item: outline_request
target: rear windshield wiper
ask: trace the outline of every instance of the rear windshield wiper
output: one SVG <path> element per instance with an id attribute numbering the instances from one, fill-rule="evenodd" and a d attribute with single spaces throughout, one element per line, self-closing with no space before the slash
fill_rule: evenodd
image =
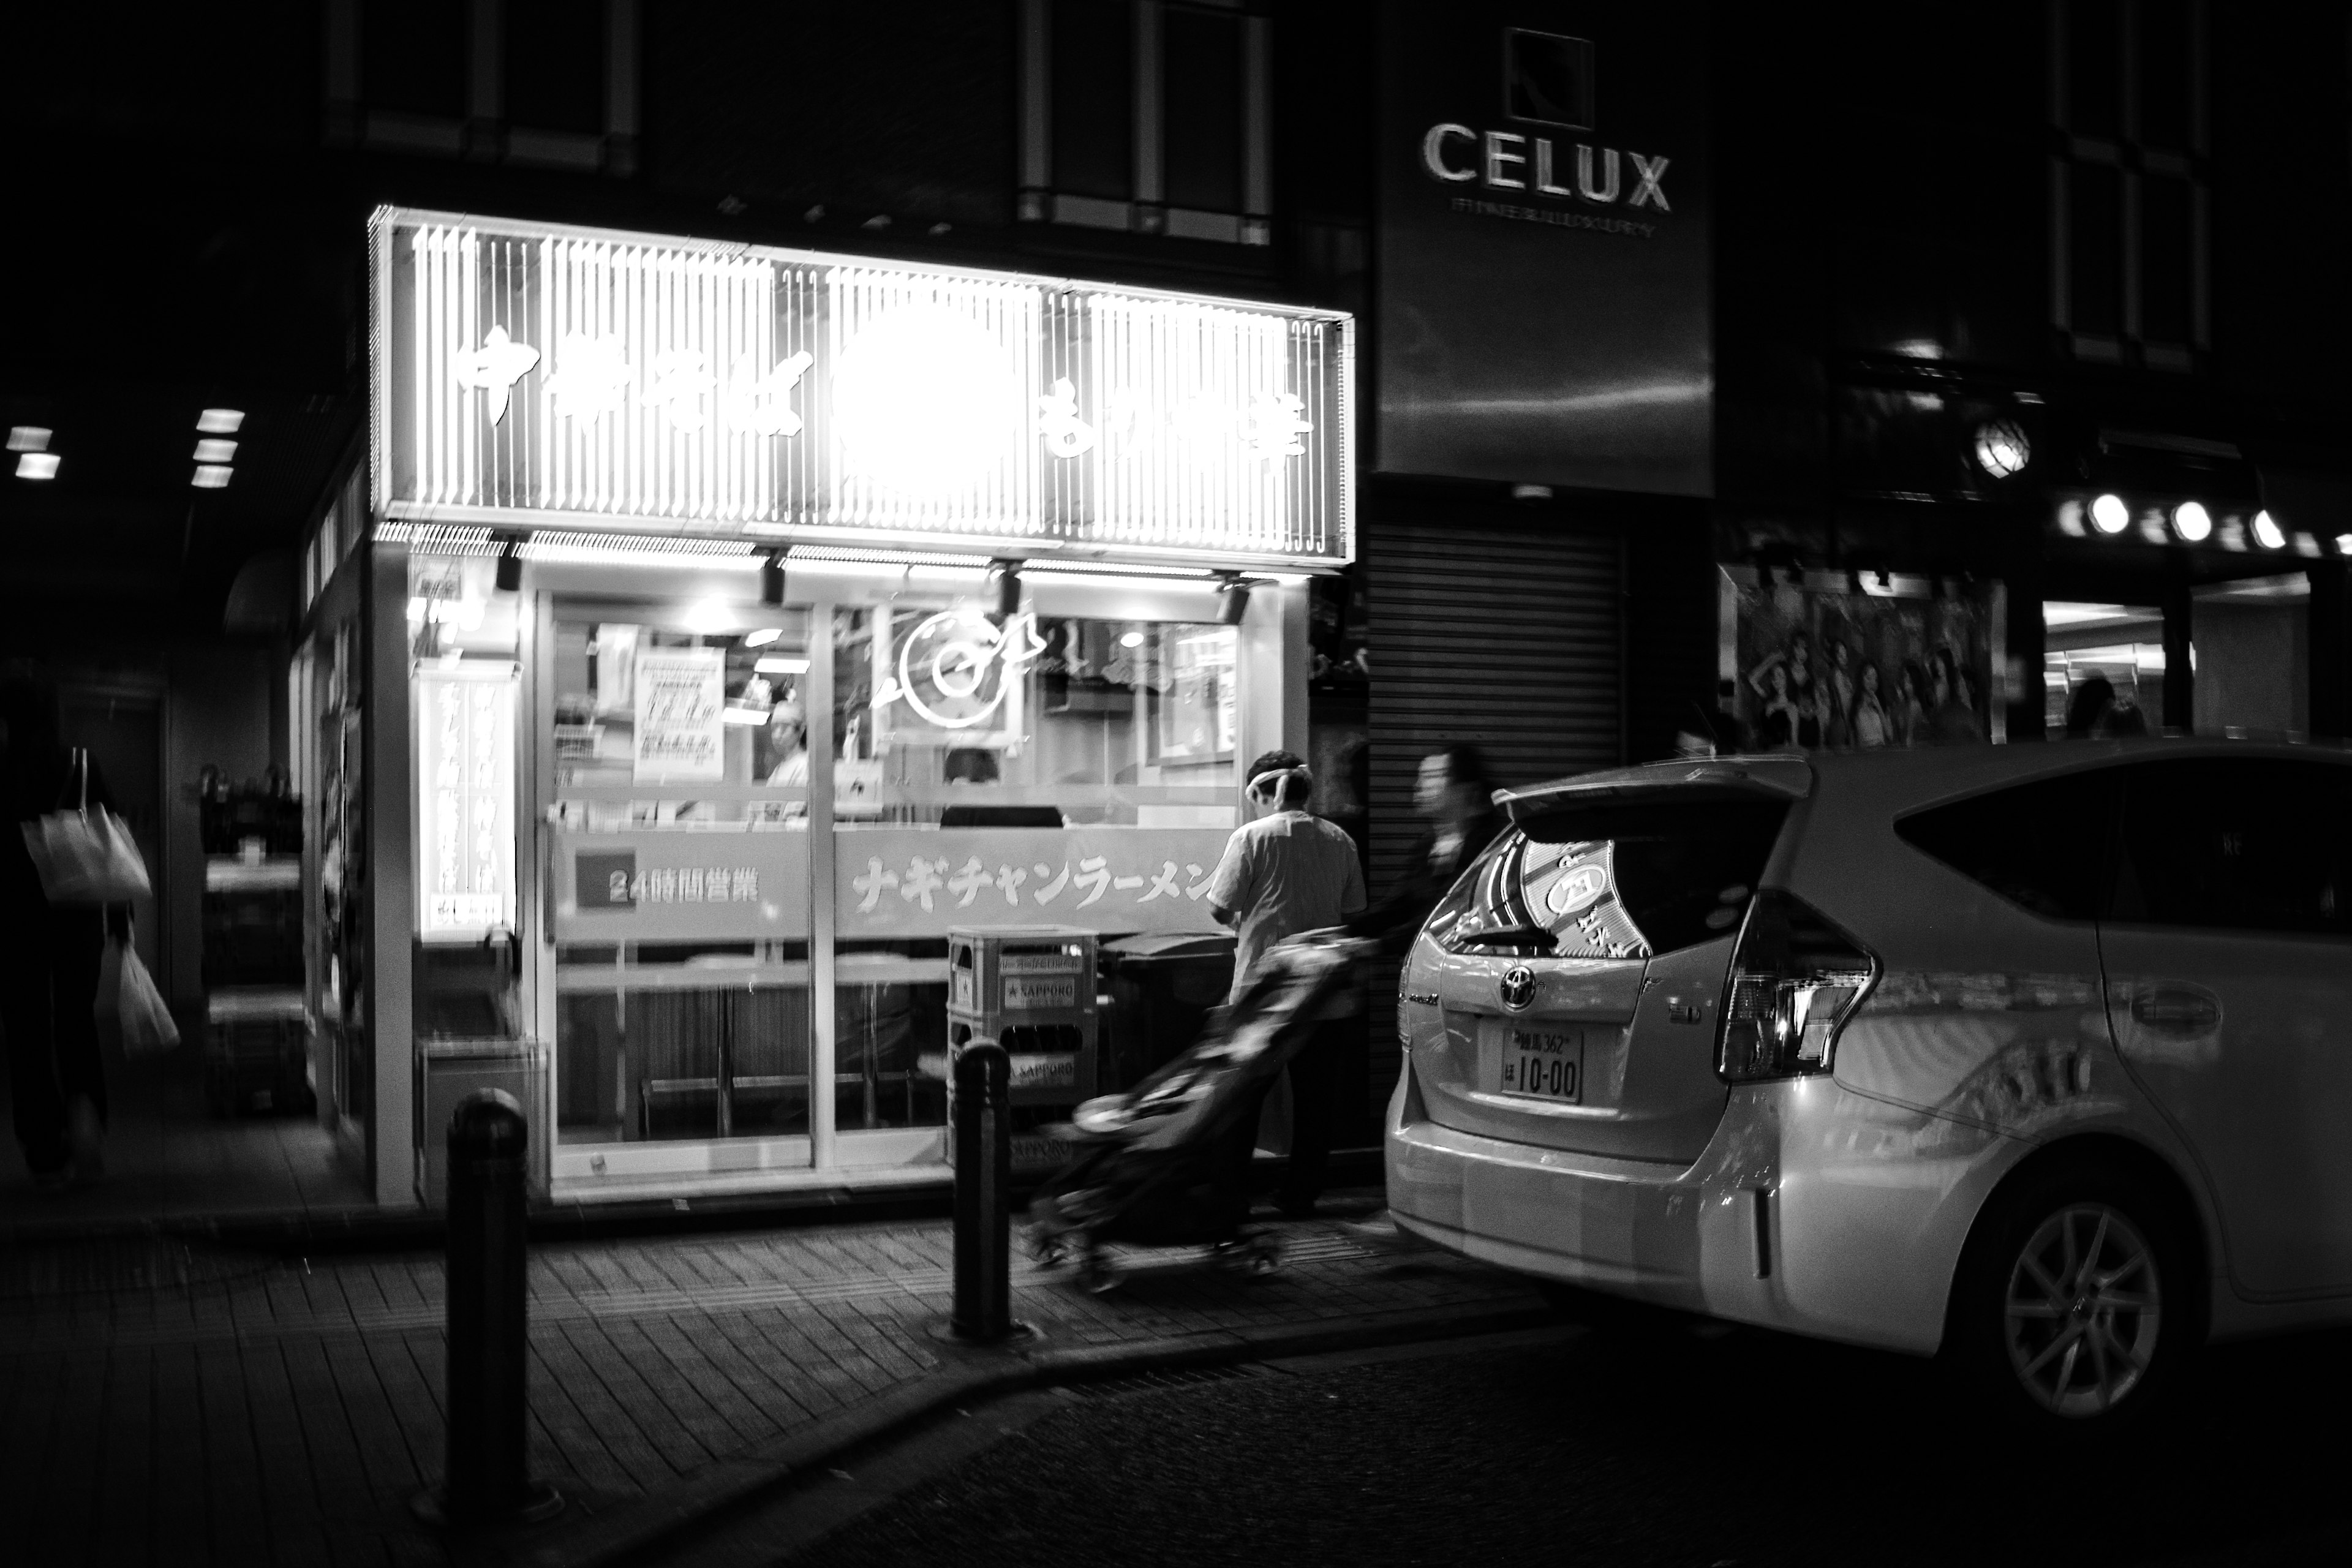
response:
<path id="1" fill-rule="evenodd" d="M 1457 928 L 1451 938 L 1457 946 L 1500 947 L 1538 946 L 1548 950 L 1556 945 L 1558 939 L 1555 933 L 1545 928 L 1529 924 L 1520 924 L 1465 931 Z"/>

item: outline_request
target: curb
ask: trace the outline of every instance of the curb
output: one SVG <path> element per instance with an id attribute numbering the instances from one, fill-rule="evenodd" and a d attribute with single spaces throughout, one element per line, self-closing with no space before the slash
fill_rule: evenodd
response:
<path id="1" fill-rule="evenodd" d="M 539 1568 L 617 1568 L 723 1514 L 749 1505 L 811 1472 L 825 1470 L 849 1451 L 886 1440 L 946 1410 L 1027 1390 L 1135 1374 L 1486 1335 L 1546 1326 L 1562 1321 L 1549 1306 L 1524 1306 L 1475 1310 L 1428 1309 L 1266 1327 L 1213 1331 L 1114 1345 L 997 1351 L 958 1349 L 958 1361 L 875 1398 L 716 1464 L 680 1483 L 488 1559 Z"/>
<path id="2" fill-rule="evenodd" d="M 865 1190 L 845 1187 L 803 1188 L 780 1193 L 544 1205 L 532 1209 L 527 1220 L 531 1245 L 947 1217 L 952 1214 L 952 1173 L 943 1168 L 937 1181 Z M 326 1209 L 270 1211 L 77 1221 L 68 1218 L 0 1224 L 0 1247 L 37 1247 L 110 1241 L 166 1239 L 293 1257 L 436 1250 L 446 1243 L 446 1220 L 440 1211 L 352 1206 Z M 1378 1150 L 1334 1151 L 1327 1170 L 1326 1191 L 1383 1184 L 1384 1174 Z M 1252 1191 L 1271 1189 L 1288 1163 L 1283 1157 L 1259 1154 L 1254 1167 Z M 1016 1180 L 1008 1198 L 1024 1204 L 1034 1184 Z"/>

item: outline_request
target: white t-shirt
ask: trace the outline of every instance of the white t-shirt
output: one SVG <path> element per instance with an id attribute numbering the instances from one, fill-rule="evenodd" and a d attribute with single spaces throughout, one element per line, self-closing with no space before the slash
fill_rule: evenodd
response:
<path id="1" fill-rule="evenodd" d="M 1258 819 L 1234 830 L 1210 882 L 1209 901 L 1238 917 L 1234 978 L 1228 1000 L 1238 999 L 1263 952 L 1282 940 L 1303 931 L 1333 926 L 1366 907 L 1367 900 L 1355 845 L 1344 829 L 1300 810 L 1286 810 Z"/>

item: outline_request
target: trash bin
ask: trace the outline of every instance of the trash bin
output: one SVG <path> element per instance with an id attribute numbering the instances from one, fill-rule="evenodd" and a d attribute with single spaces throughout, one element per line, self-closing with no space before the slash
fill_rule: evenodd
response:
<path id="1" fill-rule="evenodd" d="M 1104 1052 L 1105 1090 L 1125 1091 L 1196 1041 L 1211 1009 L 1223 1002 L 1231 989 L 1236 939 L 1228 933 L 1137 935 L 1105 942 L 1101 948 L 1101 973 L 1112 1000 Z"/>

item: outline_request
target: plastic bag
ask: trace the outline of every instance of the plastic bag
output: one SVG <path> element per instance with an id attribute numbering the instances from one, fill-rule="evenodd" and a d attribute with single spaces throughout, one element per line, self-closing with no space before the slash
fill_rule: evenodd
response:
<path id="1" fill-rule="evenodd" d="M 88 754 L 79 747 L 73 754 L 79 781 L 80 805 L 55 812 L 21 826 L 26 843 L 47 900 L 54 906 L 93 905 L 128 902 L 149 894 L 151 886 L 144 862 L 125 824 L 106 808 L 88 805 Z"/>
<path id="2" fill-rule="evenodd" d="M 145 967 L 128 940 L 110 940 L 103 956 L 93 1011 L 101 1042 L 117 1045 L 128 1055 L 135 1057 L 166 1052 L 179 1046 L 180 1035 L 169 1011 Z"/>

